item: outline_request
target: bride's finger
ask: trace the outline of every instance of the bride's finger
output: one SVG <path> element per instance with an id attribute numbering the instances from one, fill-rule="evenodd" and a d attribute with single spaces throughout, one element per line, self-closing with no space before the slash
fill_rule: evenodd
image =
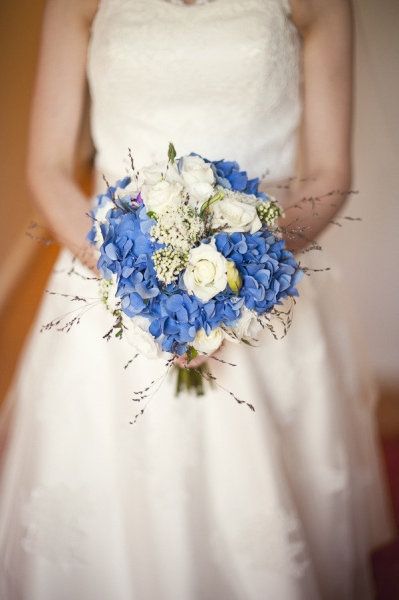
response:
<path id="1" fill-rule="evenodd" d="M 185 355 L 177 357 L 176 357 L 174 361 L 174 364 L 182 368 L 185 368 L 187 365 L 187 356 Z"/>

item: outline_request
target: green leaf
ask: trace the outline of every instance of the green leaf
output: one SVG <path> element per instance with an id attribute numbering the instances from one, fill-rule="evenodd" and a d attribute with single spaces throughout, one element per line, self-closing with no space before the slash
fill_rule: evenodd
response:
<path id="1" fill-rule="evenodd" d="M 173 163 L 175 160 L 177 154 L 174 146 L 172 142 L 169 143 L 168 152 L 168 156 L 169 162 Z"/>
<path id="2" fill-rule="evenodd" d="M 198 352 L 194 347 L 190 346 L 188 346 L 187 353 L 187 358 L 188 362 L 189 362 L 198 356 Z"/>

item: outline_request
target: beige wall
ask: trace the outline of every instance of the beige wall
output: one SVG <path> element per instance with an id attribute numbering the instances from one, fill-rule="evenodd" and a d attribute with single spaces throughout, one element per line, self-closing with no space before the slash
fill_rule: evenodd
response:
<path id="1" fill-rule="evenodd" d="M 361 192 L 352 202 L 347 212 L 364 218 L 361 224 L 348 224 L 345 228 L 331 231 L 326 237 L 326 244 L 340 260 L 347 285 L 359 314 L 371 357 L 379 378 L 387 384 L 399 382 L 399 286 L 398 275 L 399 249 L 398 239 L 399 217 L 399 178 L 398 174 L 399 144 L 399 121 L 398 117 L 399 93 L 399 49 L 397 31 L 399 27 L 399 0 L 356 0 L 357 42 L 357 83 L 355 141 L 355 188 Z M 1 120 L 0 173 L 1 188 L 0 201 L 0 254 L 3 264 L 15 247 L 20 254 L 25 251 L 14 243 L 23 233 L 31 209 L 23 176 L 29 105 L 43 0 L 0 0 L 1 53 L 0 64 L 3 81 L 0 87 Z M 3 288 L 0 282 L 0 295 Z"/>
<path id="2" fill-rule="evenodd" d="M 0 86 L 0 173 L 1 190 L 0 195 L 0 257 L 6 257 L 15 238 L 20 237 L 31 210 L 29 196 L 24 179 L 24 170 L 29 108 L 32 89 L 42 11 L 45 0 L 0 0 L 0 73 L 2 73 L 2 82 Z"/>
<path id="3" fill-rule="evenodd" d="M 327 246 L 338 258 L 362 325 L 368 349 L 379 378 L 386 385 L 399 385 L 399 140 L 399 0 L 355 0 L 357 37 L 356 76 L 357 92 L 355 100 L 354 175 L 353 188 L 359 191 L 359 195 L 353 198 L 345 213 L 363 218 L 362 223 L 346 224 L 344 228 L 327 233 Z"/>

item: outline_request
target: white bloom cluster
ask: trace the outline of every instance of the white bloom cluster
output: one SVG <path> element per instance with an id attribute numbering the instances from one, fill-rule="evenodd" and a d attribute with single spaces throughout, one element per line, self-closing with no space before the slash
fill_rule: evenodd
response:
<path id="1" fill-rule="evenodd" d="M 257 213 L 262 223 L 264 223 L 269 226 L 274 226 L 278 218 L 283 215 L 283 210 L 279 205 L 274 198 L 270 198 L 269 200 L 265 201 L 259 201 L 256 206 Z"/>
<path id="2" fill-rule="evenodd" d="M 135 317 L 123 320 L 125 331 L 124 336 L 127 341 L 134 349 L 137 353 L 149 358 L 157 358 L 160 354 L 160 350 L 153 336 L 150 334 L 149 329 L 150 321 L 146 318 L 140 315 Z"/>
<path id="3" fill-rule="evenodd" d="M 204 329 L 200 329 L 197 333 L 192 345 L 194 349 L 201 353 L 207 354 L 211 354 L 217 350 L 221 346 L 223 342 L 225 337 L 225 333 L 221 327 L 217 327 L 211 331 L 207 335 Z"/>
<path id="4" fill-rule="evenodd" d="M 218 188 L 219 191 L 223 191 L 224 197 L 220 200 L 211 205 L 212 213 L 212 224 L 213 228 L 228 232 L 247 232 L 254 233 L 263 227 L 256 208 L 257 198 L 254 196 L 222 188 Z"/>
<path id="5" fill-rule="evenodd" d="M 202 157 L 189 155 L 182 158 L 180 164 L 180 171 L 184 186 L 188 193 L 190 203 L 198 208 L 213 195 L 214 191 L 215 177 L 211 166 Z"/>
<path id="6" fill-rule="evenodd" d="M 264 328 L 262 324 L 262 318 L 255 312 L 243 307 L 240 318 L 233 326 L 224 328 L 216 327 L 207 334 L 202 328 L 198 331 L 192 345 L 199 353 L 211 354 L 218 350 L 225 340 L 234 343 L 238 343 L 243 340 L 251 344 L 259 341 L 259 337 Z"/>
<path id="7" fill-rule="evenodd" d="M 254 312 L 245 307 L 243 307 L 240 318 L 232 329 L 234 334 L 236 335 L 239 340 L 257 341 L 259 335 L 263 329 L 262 320 L 257 313 Z"/>
<path id="8" fill-rule="evenodd" d="M 185 156 L 173 163 L 164 161 L 143 168 L 138 179 L 141 185 L 141 193 L 147 210 L 153 212 L 157 215 L 169 207 L 174 208 L 187 199 L 190 205 L 197 209 L 214 194 L 215 177 L 211 166 L 199 156 Z"/>
<path id="9" fill-rule="evenodd" d="M 184 204 L 180 205 L 170 206 L 157 215 L 157 223 L 151 228 L 151 235 L 153 239 L 172 246 L 182 252 L 188 252 L 204 235 L 204 222 L 192 207 Z"/>
<path id="10" fill-rule="evenodd" d="M 180 273 L 186 266 L 188 262 L 188 254 L 176 249 L 169 245 L 156 251 L 152 256 L 158 280 L 163 282 L 167 285 L 171 283 L 177 279 Z"/>

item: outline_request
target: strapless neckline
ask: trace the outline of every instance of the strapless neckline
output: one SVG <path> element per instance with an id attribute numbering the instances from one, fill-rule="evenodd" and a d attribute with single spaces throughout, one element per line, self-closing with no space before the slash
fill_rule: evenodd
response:
<path id="1" fill-rule="evenodd" d="M 290 19 L 285 0 L 214 0 L 185 7 L 165 0 L 101 0 L 92 28 L 88 54 L 88 75 L 91 97 L 91 128 L 96 151 L 96 171 L 109 179 L 118 178 L 128 165 L 128 147 L 133 149 L 138 167 L 160 160 L 171 139 L 180 154 L 196 152 L 213 159 L 234 157 L 252 178 L 266 174 L 275 179 L 292 175 L 301 109 L 299 88 L 300 66 L 300 41 L 298 33 Z M 99 175 L 99 187 L 104 183 Z M 117 90 L 116 96 L 109 90 Z"/>
<path id="2" fill-rule="evenodd" d="M 183 0 L 155 0 L 158 2 L 164 2 L 164 3 L 176 6 L 187 7 L 196 7 L 211 4 L 217 1 L 218 0 L 195 0 L 194 2 L 190 3 L 186 2 Z"/>

